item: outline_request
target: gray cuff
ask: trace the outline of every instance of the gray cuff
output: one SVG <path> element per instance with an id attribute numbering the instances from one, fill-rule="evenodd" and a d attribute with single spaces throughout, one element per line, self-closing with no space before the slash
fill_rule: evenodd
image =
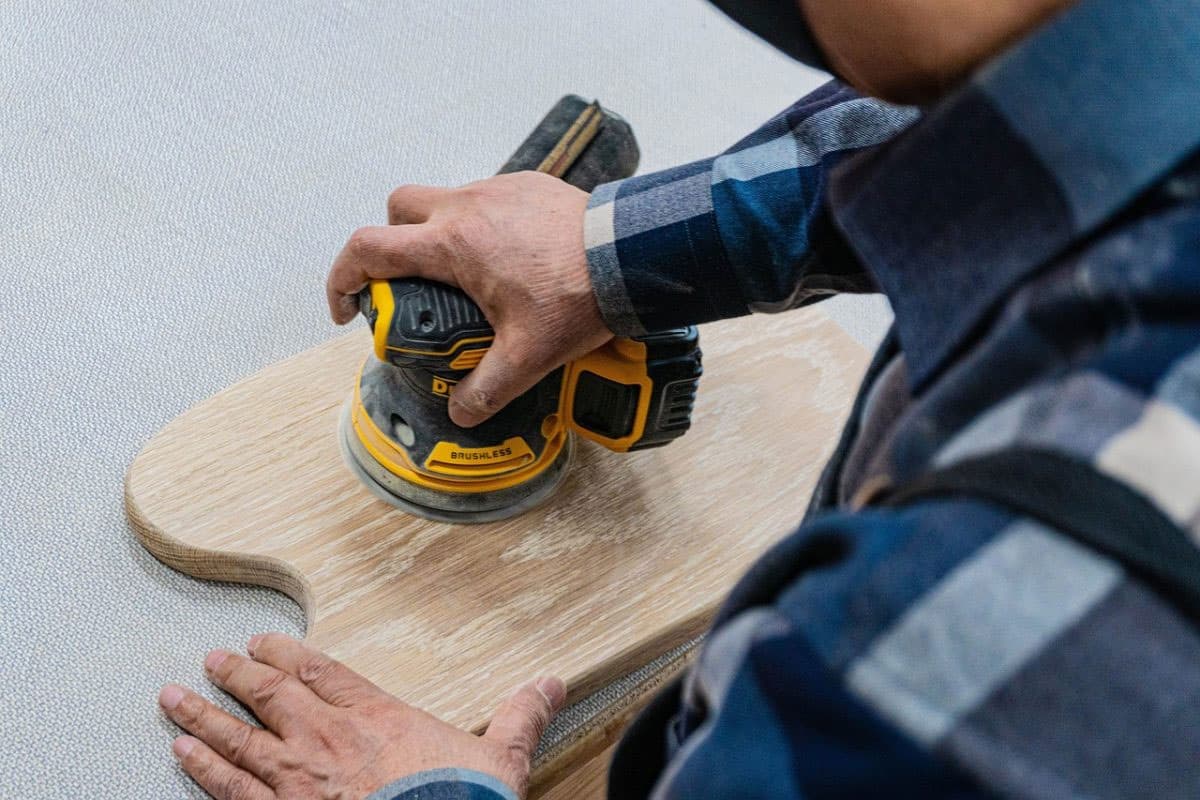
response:
<path id="1" fill-rule="evenodd" d="M 604 322 L 615 335 L 628 337 L 645 335 L 647 332 L 635 312 L 624 281 L 616 249 L 614 226 L 615 197 L 621 181 L 600 185 L 591 195 L 584 219 L 584 244 L 592 287 Z"/>
<path id="2" fill-rule="evenodd" d="M 413 792 L 413 800 L 422 800 L 427 796 L 434 798 L 442 796 L 434 793 L 427 794 L 413 791 L 436 784 L 469 784 L 494 793 L 498 800 L 518 800 L 517 796 L 510 787 L 491 775 L 474 770 L 459 768 L 440 768 L 420 772 L 399 779 L 371 793 L 365 800 L 399 800 L 409 792 Z M 470 797 L 480 796 L 471 793 Z"/>

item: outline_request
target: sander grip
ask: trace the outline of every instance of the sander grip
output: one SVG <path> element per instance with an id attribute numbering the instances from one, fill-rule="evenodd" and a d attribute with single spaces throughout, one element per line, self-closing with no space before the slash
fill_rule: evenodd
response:
<path id="1" fill-rule="evenodd" d="M 388 281 L 373 281 L 359 293 L 359 308 L 375 333 L 376 357 L 402 367 L 417 367 L 437 373 L 460 373 L 476 366 L 495 334 L 481 310 L 462 289 L 420 278 L 401 278 Z M 633 175 L 639 159 L 639 150 L 629 124 L 619 116 L 574 94 L 562 97 L 502 167 L 499 174 L 528 170 L 546 172 L 590 193 L 597 185 Z"/>
<path id="2" fill-rule="evenodd" d="M 631 339 L 618 338 L 565 367 L 562 373 L 562 423 L 580 435 L 619 452 L 663 445 L 683 434 L 690 425 L 691 410 L 702 368 L 696 329 L 682 328 Z M 420 278 L 402 278 L 372 282 L 359 294 L 360 310 L 373 328 L 375 357 L 403 370 L 420 371 L 423 377 L 412 382 L 419 390 L 446 399 L 453 386 L 481 361 L 494 339 L 494 331 L 481 309 L 459 288 Z M 562 97 L 499 171 L 505 173 L 532 169 L 558 177 L 588 192 L 601 183 L 628 177 L 636 169 L 639 152 L 630 126 L 620 117 L 575 95 Z"/>

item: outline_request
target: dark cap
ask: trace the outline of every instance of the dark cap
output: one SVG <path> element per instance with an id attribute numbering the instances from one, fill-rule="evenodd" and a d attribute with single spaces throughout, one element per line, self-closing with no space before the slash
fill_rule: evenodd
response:
<path id="1" fill-rule="evenodd" d="M 819 48 L 800 9 L 798 0 L 710 0 L 713 4 L 736 22 L 791 57 L 809 66 L 827 71 L 831 70 Z"/>

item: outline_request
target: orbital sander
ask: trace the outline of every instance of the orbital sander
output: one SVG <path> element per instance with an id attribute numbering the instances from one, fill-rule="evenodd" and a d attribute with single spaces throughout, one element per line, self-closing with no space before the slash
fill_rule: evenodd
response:
<path id="1" fill-rule="evenodd" d="M 456 426 L 448 417 L 448 400 L 458 382 L 483 358 L 495 333 L 477 305 L 458 288 L 423 279 L 408 278 L 371 282 L 359 295 L 360 310 L 373 330 L 373 351 L 364 361 L 342 419 L 340 435 L 344 454 L 352 470 L 377 496 L 415 515 L 447 522 L 485 522 L 508 518 L 534 507 L 555 492 L 569 469 L 578 435 L 620 453 L 664 445 L 688 430 L 702 364 L 696 328 L 673 329 L 635 338 L 617 338 L 585 356 L 555 370 L 491 418 L 470 430 Z M 501 173 L 532 169 L 547 172 L 589 192 L 600 183 L 630 176 L 636 167 L 639 151 L 628 124 L 618 116 L 575 95 L 562 98 L 502 168 Z"/>

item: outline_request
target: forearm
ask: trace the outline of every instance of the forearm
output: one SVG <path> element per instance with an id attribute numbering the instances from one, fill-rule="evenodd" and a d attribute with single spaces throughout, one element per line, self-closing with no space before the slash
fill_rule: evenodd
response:
<path id="1" fill-rule="evenodd" d="M 828 84 L 780 114 L 720 156 L 652 174 L 600 186 L 593 192 L 585 218 L 584 235 L 593 287 L 605 321 L 616 334 L 631 335 L 761 311 L 770 312 L 792 308 L 839 291 L 869 291 L 873 287 L 846 248 L 827 214 L 823 197 L 829 171 L 849 153 L 885 142 L 916 120 L 916 111 L 860 97 L 839 84 Z"/>

